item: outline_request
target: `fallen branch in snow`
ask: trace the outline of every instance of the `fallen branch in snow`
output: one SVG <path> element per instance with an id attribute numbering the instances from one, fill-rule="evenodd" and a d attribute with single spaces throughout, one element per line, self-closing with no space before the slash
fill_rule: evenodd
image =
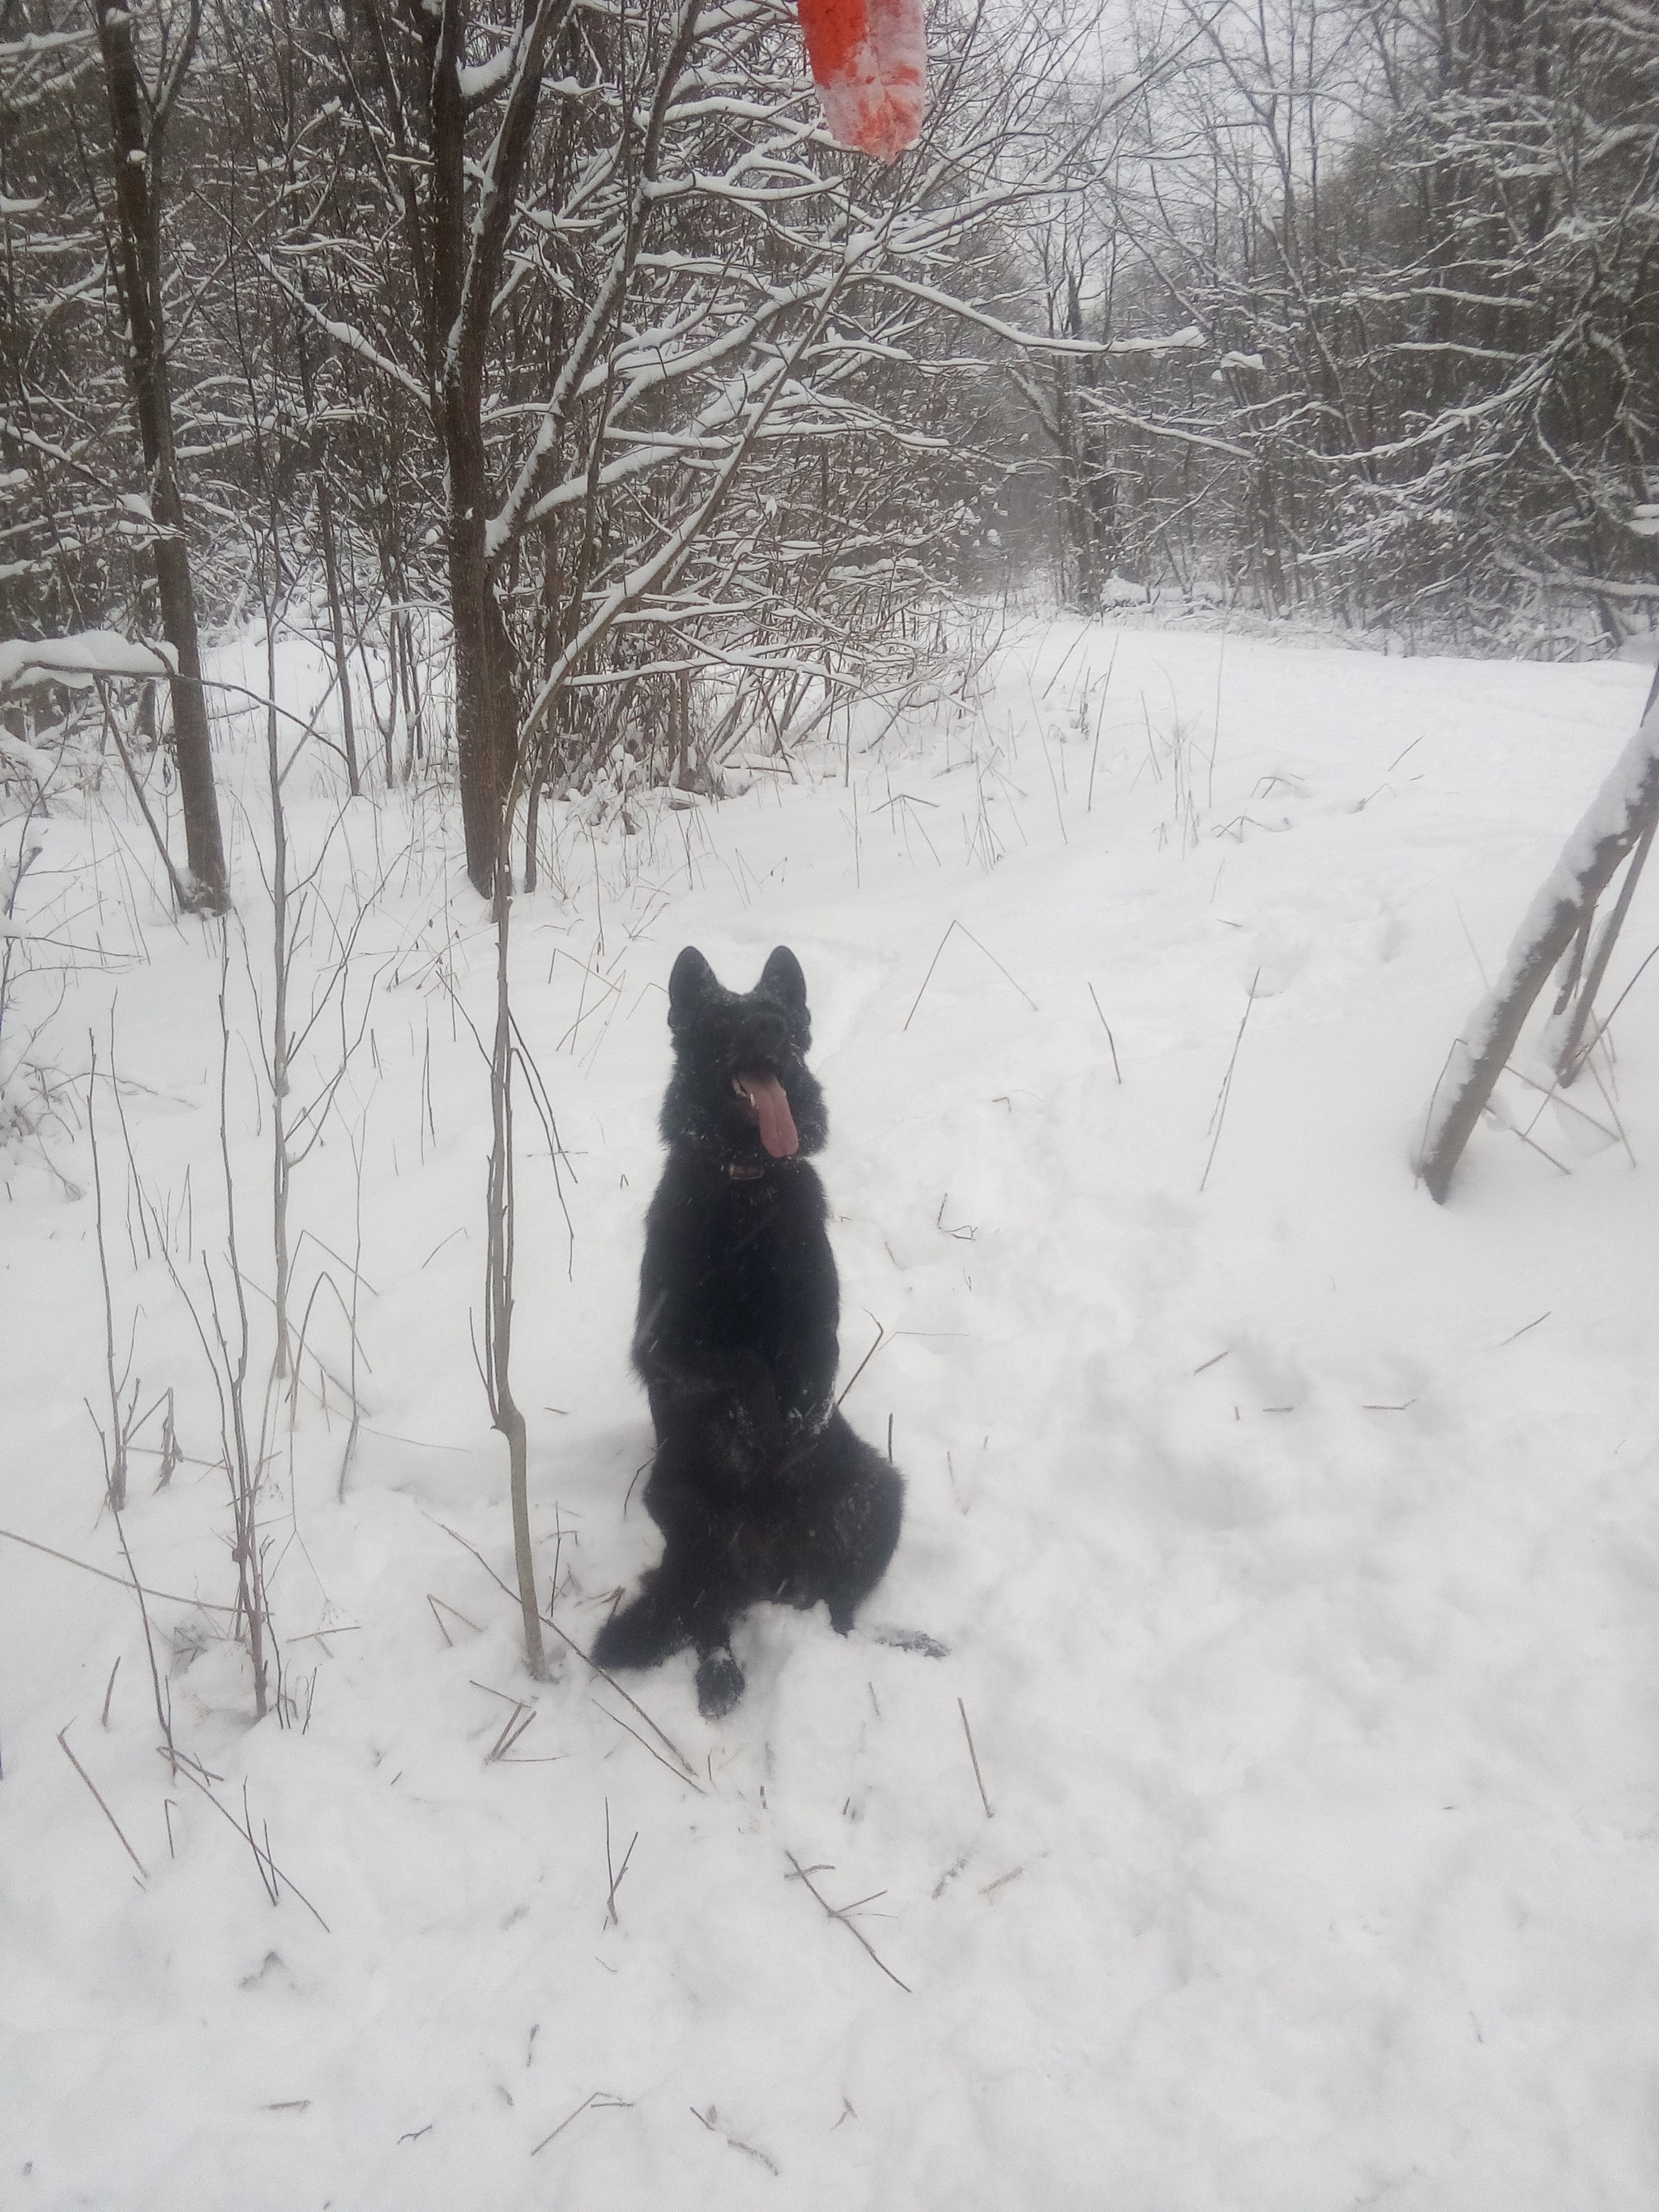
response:
<path id="1" fill-rule="evenodd" d="M 914 1992 L 880 1958 L 860 1931 L 848 1917 L 853 1906 L 836 1908 L 830 1905 L 811 1881 L 811 1873 L 821 1869 L 803 1868 L 792 1852 L 785 1851 L 795 1878 L 799 1879 L 831 1919 L 846 1928 L 885 1976 L 908 1994 Z M 857 1901 L 863 1904 L 872 1901 L 867 1898 Z"/>

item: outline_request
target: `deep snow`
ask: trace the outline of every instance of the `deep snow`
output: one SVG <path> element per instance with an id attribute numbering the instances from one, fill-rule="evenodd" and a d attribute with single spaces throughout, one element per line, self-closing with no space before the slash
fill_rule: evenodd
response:
<path id="1" fill-rule="evenodd" d="M 0 2200 L 7 2208 L 835 2207 L 837 2212 L 1646 2208 L 1659 2187 L 1659 965 L 1638 984 L 1614 1028 L 1623 1145 L 1553 1103 L 1533 1146 L 1489 1123 L 1437 1209 L 1412 1180 L 1414 1147 L 1440 1065 L 1639 709 L 1648 674 L 1295 650 L 1060 623 L 1011 641 L 986 682 L 693 810 L 560 808 L 555 873 L 516 918 L 515 1002 L 568 1157 L 568 1241 L 547 1136 L 521 1094 L 516 1384 L 530 1420 L 532 1516 L 555 1620 L 581 1644 L 655 1550 L 639 1505 L 623 1509 L 650 1430 L 625 1361 L 666 1061 L 662 988 L 675 952 L 700 947 L 744 988 L 775 942 L 800 956 L 833 1140 L 822 1162 L 842 1280 L 845 1408 L 908 1482 L 898 1555 L 846 1642 L 819 1616 L 761 1610 L 738 1637 L 749 1692 L 726 1722 L 696 1714 L 688 1657 L 625 1685 L 690 1766 L 555 1639 L 556 1679 L 530 1685 L 518 1660 L 504 1453 L 490 1431 L 468 1329 L 480 1306 L 492 939 L 430 795 L 345 810 L 304 947 L 308 977 L 384 878 L 345 996 L 367 1020 L 322 1142 L 295 1175 L 299 1308 L 325 1271 L 348 1301 L 359 1231 L 362 1425 L 343 1480 L 349 1335 L 332 1290 L 313 1307 L 300 1417 L 280 1431 L 265 1508 L 288 1725 L 252 1725 L 246 1658 L 222 1614 L 155 1598 L 149 1610 L 182 1746 L 327 1928 L 286 1887 L 273 1907 L 246 1840 L 160 1758 L 149 1667 L 131 1589 L 0 1540 Z M 204 1316 L 204 1255 L 224 1297 L 216 930 L 167 920 L 132 826 L 59 811 L 29 879 L 28 927 L 106 953 L 63 957 L 73 972 L 36 1050 L 71 1079 L 40 1137 L 0 1158 L 6 1189 L 0 1526 L 123 1577 L 87 1399 L 108 1425 L 87 1127 L 88 1030 L 119 1079 L 133 1158 Z M 207 1367 L 158 1253 L 148 1255 L 113 1095 L 96 1087 L 118 1366 L 175 1392 L 188 1460 L 161 1490 L 139 1455 L 123 1520 L 149 1588 L 225 1604 L 230 1518 Z M 268 927 L 255 848 L 267 836 L 252 725 L 236 720 L 224 752 L 240 914 L 232 939 L 228 1132 L 248 1276 L 269 1291 Z M 339 809 L 327 755 L 289 778 L 295 838 L 314 854 Z M 1653 886 L 1638 896 L 1610 998 L 1653 933 Z M 331 1002 L 310 1044 L 309 1097 L 339 1062 Z M 54 1739 L 69 1742 L 144 1866 L 146 1881 Z M 939 1661 L 884 1644 L 883 1627 L 921 1629 L 949 1647 Z M 513 1699 L 536 1711 L 507 1759 L 491 1759 Z M 283 657 L 301 713 L 320 687 L 297 647 Z M 1507 1079 L 1504 1109 L 1524 1127 L 1540 1096 Z"/>

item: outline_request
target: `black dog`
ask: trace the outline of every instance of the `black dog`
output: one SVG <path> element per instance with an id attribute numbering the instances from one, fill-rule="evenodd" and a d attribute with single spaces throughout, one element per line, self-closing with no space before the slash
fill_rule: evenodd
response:
<path id="1" fill-rule="evenodd" d="M 828 1128 L 821 1089 L 803 1062 L 811 1036 L 804 975 L 791 951 L 777 947 L 748 996 L 723 989 L 700 951 L 685 947 L 669 981 L 669 1022 L 676 1061 L 659 1120 L 670 1158 L 648 1212 L 633 1360 L 647 1387 L 658 1445 L 643 1502 L 665 1537 L 665 1554 L 636 1596 L 599 1634 L 592 1656 L 604 1668 L 648 1667 L 689 1644 L 696 1649 L 699 1706 L 710 1717 L 729 1711 L 742 1693 L 744 1677 L 729 1647 L 732 1619 L 757 1600 L 829 1607 L 831 1624 L 842 1633 L 889 1563 L 899 1534 L 902 1486 L 892 1468 L 854 1434 L 833 1404 L 839 1299 L 822 1184 L 805 1158 L 823 1146 Z"/>

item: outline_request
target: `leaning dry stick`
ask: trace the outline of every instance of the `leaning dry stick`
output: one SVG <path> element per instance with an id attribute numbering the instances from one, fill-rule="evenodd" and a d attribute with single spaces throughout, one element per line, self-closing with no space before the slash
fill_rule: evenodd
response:
<path id="1" fill-rule="evenodd" d="M 1527 1015 L 1547 979 L 1567 953 L 1620 864 L 1639 846 L 1659 816 L 1659 678 L 1656 673 L 1638 729 L 1571 836 L 1523 921 L 1497 983 L 1473 1012 L 1448 1061 L 1455 1080 L 1443 1103 L 1437 1094 L 1431 1108 L 1419 1170 L 1432 1198 L 1443 1203 L 1459 1159 L 1519 1036 Z"/>
<path id="2" fill-rule="evenodd" d="M 1259 968 L 1252 979 L 1245 1006 L 1212 1115 L 1212 1139 L 1199 1188 L 1200 1195 L 1204 1193 L 1217 1151 L 1231 1092 L 1231 1087 L 1243 1038 L 1255 998 L 1260 973 Z"/>

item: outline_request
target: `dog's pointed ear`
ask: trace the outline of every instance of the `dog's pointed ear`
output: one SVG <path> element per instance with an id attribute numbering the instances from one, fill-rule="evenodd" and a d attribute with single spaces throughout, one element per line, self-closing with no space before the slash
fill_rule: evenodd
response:
<path id="1" fill-rule="evenodd" d="M 803 1017 L 807 1012 L 805 981 L 799 962 L 790 948 L 780 945 L 770 954 L 763 970 L 757 989 L 777 1002 L 792 1013 Z"/>
<path id="2" fill-rule="evenodd" d="M 811 1047 L 811 1031 L 804 974 L 794 954 L 788 947 L 780 945 L 769 956 L 757 988 L 757 995 L 766 997 L 782 1010 L 787 1017 L 796 1049 L 804 1054 Z"/>
<path id="3" fill-rule="evenodd" d="M 670 1027 L 677 1028 L 686 1021 L 711 989 L 718 988 L 717 980 L 708 963 L 696 946 L 687 945 L 679 952 L 671 974 L 668 988 Z"/>

